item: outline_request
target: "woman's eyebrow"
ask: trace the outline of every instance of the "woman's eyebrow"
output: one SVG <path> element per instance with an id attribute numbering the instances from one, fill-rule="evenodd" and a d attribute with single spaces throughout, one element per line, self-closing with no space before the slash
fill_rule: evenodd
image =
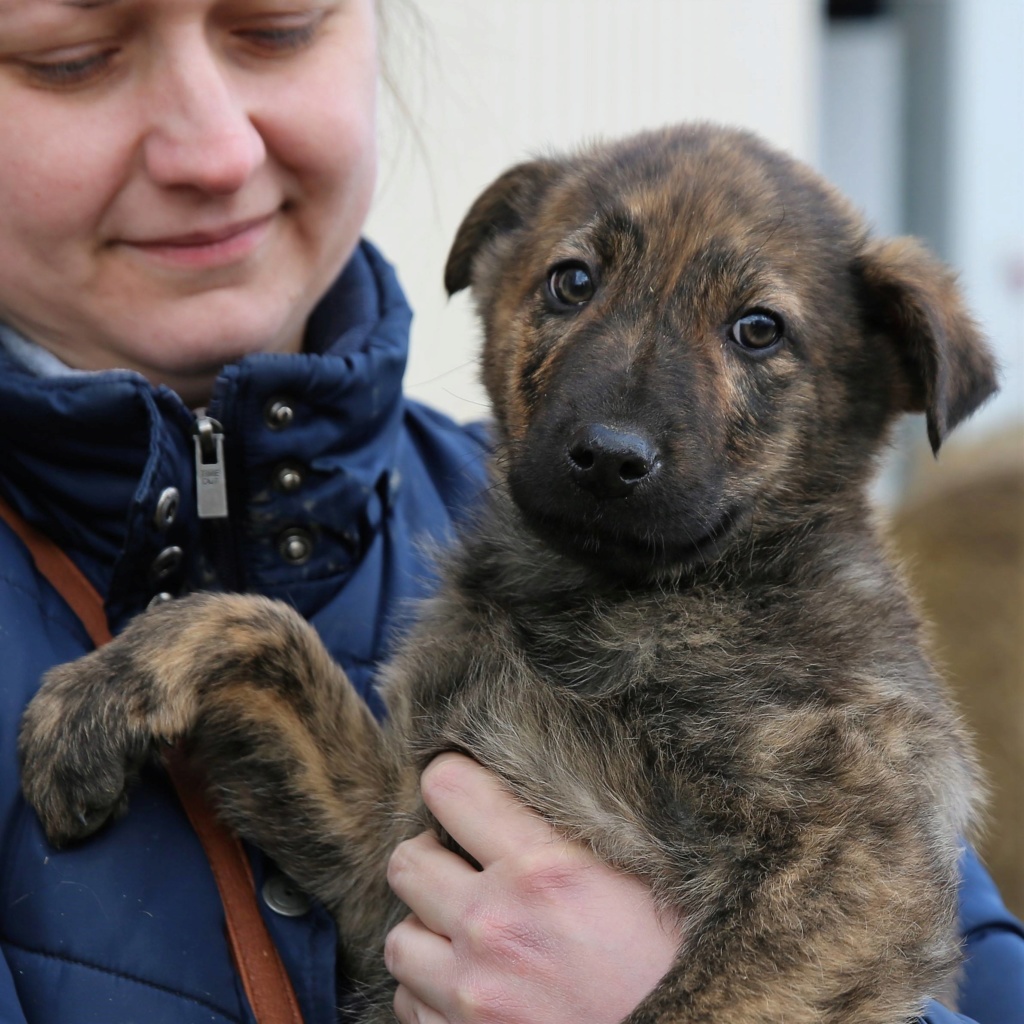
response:
<path id="1" fill-rule="evenodd" d="M 4 0 L 0 0 L 0 16 L 14 15 L 31 11 L 35 14 L 40 14 L 44 8 L 52 11 L 62 8 L 67 8 L 81 10 L 88 10 L 106 8 L 119 4 L 122 0 L 52 0 L 48 3 L 44 0 Z"/>

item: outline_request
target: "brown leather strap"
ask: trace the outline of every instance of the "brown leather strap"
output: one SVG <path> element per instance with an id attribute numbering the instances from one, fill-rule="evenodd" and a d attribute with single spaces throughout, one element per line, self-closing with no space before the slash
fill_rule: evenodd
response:
<path id="1" fill-rule="evenodd" d="M 219 890 L 224 909 L 229 942 L 248 1000 L 259 1024 L 302 1024 L 301 1013 L 289 978 L 260 913 L 250 866 L 239 839 L 218 821 L 205 796 L 201 782 L 177 748 L 172 748 L 165 760 L 180 801 L 203 846 Z M 1 497 L 0 516 L 27 547 L 40 574 L 47 578 L 82 623 L 96 647 L 112 639 L 101 596 L 64 551 L 48 537 L 29 524 Z"/>
<path id="2" fill-rule="evenodd" d="M 194 829 L 201 841 L 212 869 L 224 905 L 229 941 L 248 999 L 259 1024 L 302 1024 L 301 1012 L 288 975 L 267 930 L 255 900 L 255 885 L 248 859 L 238 837 L 222 825 L 214 815 L 205 796 L 201 781 L 183 755 L 179 746 L 166 751 L 165 759 L 179 798 Z"/>

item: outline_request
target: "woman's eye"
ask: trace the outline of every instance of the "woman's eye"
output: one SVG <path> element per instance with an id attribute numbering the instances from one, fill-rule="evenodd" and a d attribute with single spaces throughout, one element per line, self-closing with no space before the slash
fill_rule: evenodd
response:
<path id="1" fill-rule="evenodd" d="M 239 30 L 238 35 L 259 50 L 274 54 L 285 54 L 303 49 L 313 42 L 320 28 L 323 18 L 322 14 L 312 19 L 307 19 L 299 23 L 286 23 L 252 27 Z"/>
<path id="2" fill-rule="evenodd" d="M 556 266 L 550 273 L 548 279 L 548 290 L 551 297 L 559 308 L 581 307 L 593 297 L 596 287 L 592 274 L 587 266 L 578 262 L 571 262 Z"/>
<path id="3" fill-rule="evenodd" d="M 761 311 L 751 311 L 731 324 L 730 335 L 733 341 L 741 347 L 749 351 L 762 352 L 773 347 L 783 338 L 784 328 L 781 319 L 772 313 Z"/>
<path id="4" fill-rule="evenodd" d="M 61 60 L 24 60 L 22 65 L 29 77 L 39 84 L 54 89 L 69 88 L 90 83 L 102 77 L 109 69 L 117 51 L 113 48 Z"/>

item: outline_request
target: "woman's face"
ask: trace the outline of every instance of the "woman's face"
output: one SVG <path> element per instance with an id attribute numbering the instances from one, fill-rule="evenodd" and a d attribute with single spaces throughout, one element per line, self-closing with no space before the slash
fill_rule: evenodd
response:
<path id="1" fill-rule="evenodd" d="M 376 50 L 373 0 L 0 0 L 0 319 L 79 369 L 132 368 L 200 403 L 221 365 L 250 351 L 298 351 L 307 316 L 355 247 L 370 203 L 375 177 Z"/>

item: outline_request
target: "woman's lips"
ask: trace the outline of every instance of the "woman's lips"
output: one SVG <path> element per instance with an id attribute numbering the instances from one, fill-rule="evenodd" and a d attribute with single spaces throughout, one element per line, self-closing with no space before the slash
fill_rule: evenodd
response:
<path id="1" fill-rule="evenodd" d="M 120 244 L 169 266 L 206 268 L 232 264 L 244 260 L 258 248 L 268 233 L 276 215 L 276 211 L 271 214 L 208 229 L 155 238 L 121 240 Z"/>

